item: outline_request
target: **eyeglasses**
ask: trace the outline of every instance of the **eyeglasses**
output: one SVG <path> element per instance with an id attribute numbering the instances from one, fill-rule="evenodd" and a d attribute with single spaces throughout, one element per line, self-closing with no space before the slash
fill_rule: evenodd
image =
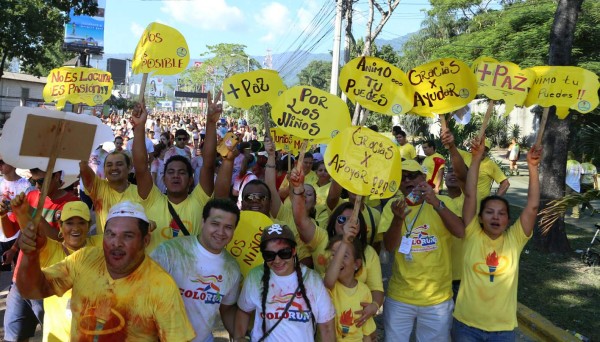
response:
<path id="1" fill-rule="evenodd" d="M 293 252 L 292 248 L 288 247 L 275 252 L 273 251 L 262 251 L 262 254 L 264 261 L 269 262 L 273 261 L 278 255 L 281 260 L 287 260 L 291 258 L 293 254 Z"/>
<path id="2" fill-rule="evenodd" d="M 36 186 L 36 184 L 40 186 L 42 186 L 44 181 L 44 178 L 37 179 L 29 178 L 29 181 L 32 186 Z"/>
<path id="3" fill-rule="evenodd" d="M 247 194 L 243 196 L 243 200 L 248 202 L 255 201 L 262 201 L 269 198 L 268 197 L 268 196 L 262 193 L 250 193 L 252 194 Z"/>
<path id="4" fill-rule="evenodd" d="M 414 180 L 422 174 L 419 172 L 408 172 L 402 174 L 402 181 L 409 180 Z"/>
<path id="5" fill-rule="evenodd" d="M 350 218 L 342 215 L 339 215 L 336 219 L 336 221 L 337 223 L 342 225 L 346 223 L 348 220 Z"/>

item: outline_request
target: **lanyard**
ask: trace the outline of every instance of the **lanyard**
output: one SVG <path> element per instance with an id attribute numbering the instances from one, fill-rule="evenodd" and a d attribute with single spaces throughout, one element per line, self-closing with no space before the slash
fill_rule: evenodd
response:
<path id="1" fill-rule="evenodd" d="M 414 217 L 410 223 L 406 228 L 407 232 L 405 236 L 408 238 L 409 238 L 411 234 L 415 223 L 425 203 L 425 201 L 423 201 L 419 208 L 417 213 Z M 406 225 L 406 221 L 404 221 L 405 227 Z"/>

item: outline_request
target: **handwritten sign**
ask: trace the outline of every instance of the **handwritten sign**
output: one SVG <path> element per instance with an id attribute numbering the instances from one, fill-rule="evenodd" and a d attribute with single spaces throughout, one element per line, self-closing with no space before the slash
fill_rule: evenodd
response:
<path id="1" fill-rule="evenodd" d="M 406 113 L 412 108 L 413 104 L 414 91 L 409 82 L 407 77 L 402 70 L 383 60 L 375 57 L 363 56 L 350 61 L 342 68 L 339 78 L 339 83 L 342 90 L 353 103 L 357 102 L 364 107 L 374 112 L 390 115 L 397 115 Z"/>
<path id="2" fill-rule="evenodd" d="M 326 150 L 324 158 L 326 168 L 330 175 L 342 186 L 355 194 L 375 198 L 388 198 L 393 196 L 398 189 L 401 179 L 401 160 L 400 151 L 391 139 L 364 127 L 353 126 L 343 129 L 335 138 L 331 140 Z"/>
<path id="3" fill-rule="evenodd" d="M 134 74 L 143 73 L 151 73 L 155 75 L 173 75 L 179 73 L 188 67 L 190 59 L 189 52 L 187 43 L 182 34 L 173 28 L 159 23 L 153 22 L 147 26 L 136 48 L 132 64 Z"/>
<path id="4" fill-rule="evenodd" d="M 276 150 L 283 150 L 291 153 L 296 156 L 300 151 L 304 139 L 299 138 L 292 135 L 284 131 L 277 127 L 271 127 L 270 131 L 272 140 L 275 144 Z"/>
<path id="5" fill-rule="evenodd" d="M 444 114 L 464 107 L 474 99 L 477 93 L 477 82 L 473 73 L 469 67 L 463 62 L 459 60 L 451 58 L 443 58 L 417 67 L 409 71 L 408 78 L 415 91 L 412 112 L 422 116 L 433 117 L 433 114 Z"/>
<path id="6" fill-rule="evenodd" d="M 234 75 L 226 79 L 223 84 L 225 98 L 230 105 L 241 108 L 248 109 L 255 105 L 262 105 L 268 102 L 275 100 L 286 88 L 277 71 L 273 70 L 263 69 Z"/>
<path id="7" fill-rule="evenodd" d="M 252 268 L 263 264 L 263 259 L 260 250 L 260 244 L 262 232 L 264 228 L 273 224 L 270 218 L 259 212 L 249 211 L 241 211 L 240 219 L 231 241 L 225 248 L 237 261 L 244 278 Z"/>
<path id="8" fill-rule="evenodd" d="M 568 114 L 570 108 L 581 113 L 587 113 L 592 111 L 599 105 L 598 90 L 600 86 L 597 75 L 590 71 L 579 67 L 569 66 L 538 66 L 530 68 L 536 76 L 525 103 L 528 107 L 535 104 L 545 107 L 556 106 L 556 113 L 559 118 L 564 119 Z"/>
<path id="9" fill-rule="evenodd" d="M 527 96 L 529 89 L 535 78 L 535 74 L 529 69 L 522 70 L 518 65 L 510 62 L 501 62 L 489 57 L 479 57 L 473 64 L 473 71 L 476 75 L 478 86 L 478 94 L 483 94 L 493 100 L 504 100 L 506 105 L 506 116 L 510 113 L 515 105 L 522 106 Z"/>
<path id="10" fill-rule="evenodd" d="M 351 126 L 351 119 L 346 103 L 336 96 L 314 87 L 306 86 L 295 86 L 283 92 L 274 103 L 271 112 L 271 116 L 277 126 L 286 132 L 303 139 L 329 139 L 335 136 L 339 130 Z"/>
<path id="11" fill-rule="evenodd" d="M 47 82 L 43 90 L 44 101 L 51 102 L 57 101 L 57 109 L 62 109 L 67 101 L 74 103 L 84 103 L 91 106 L 98 105 L 103 103 L 110 98 L 112 90 L 113 84 L 111 73 L 97 69 L 78 67 L 74 68 L 70 67 L 60 67 L 52 70 L 47 78 Z"/>

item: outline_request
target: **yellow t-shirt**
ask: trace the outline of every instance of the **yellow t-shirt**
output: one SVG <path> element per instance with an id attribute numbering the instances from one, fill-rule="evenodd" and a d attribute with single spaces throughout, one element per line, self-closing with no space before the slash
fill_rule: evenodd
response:
<path id="1" fill-rule="evenodd" d="M 354 313 L 363 309 L 360 303 L 363 302 L 372 303 L 372 296 L 370 290 L 364 283 L 358 281 L 356 286 L 352 288 L 348 288 L 339 282 L 335 283 L 334 288 L 328 291 L 331 296 L 336 313 L 335 321 L 336 329 L 336 341 L 350 341 L 363 342 L 363 336 L 367 336 L 373 333 L 376 329 L 376 325 L 372 317 L 368 319 L 362 327 L 358 328 L 354 322 L 360 315 Z"/>
<path id="2" fill-rule="evenodd" d="M 112 206 L 122 201 L 141 202 L 142 198 L 138 195 L 137 186 L 133 184 L 129 184 L 129 185 L 124 192 L 120 193 L 110 187 L 107 180 L 94 176 L 92 189 L 85 189 L 86 194 L 93 200 L 94 210 L 96 214 L 96 227 L 98 234 L 103 233 L 109 210 Z"/>
<path id="3" fill-rule="evenodd" d="M 483 199 L 490 195 L 492 185 L 494 181 L 499 184 L 507 178 L 502 171 L 498 165 L 488 157 L 485 157 L 482 161 L 480 165 L 479 175 L 478 179 L 477 188 L 477 193 L 478 199 Z M 472 156 L 468 151 L 459 150 L 459 152 L 463 158 L 467 166 L 470 167 Z"/>
<path id="4" fill-rule="evenodd" d="M 486 235 L 479 224 L 478 216 L 467 226 L 464 247 L 464 257 L 463 276 L 454 313 L 455 318 L 465 324 L 486 331 L 503 331 L 512 330 L 518 325 L 516 317 L 519 261 L 521 252 L 527 242 L 531 237 L 525 235 L 519 219 L 498 238 L 494 241 Z"/>
<path id="5" fill-rule="evenodd" d="M 463 247 L 464 239 L 458 238 L 452 235 L 452 251 L 451 255 L 452 261 L 452 280 L 461 280 L 462 276 L 463 254 Z M 456 216 L 462 217 L 462 210 L 464 202 L 464 194 L 460 193 L 462 194 L 458 197 L 450 199 L 455 205 L 459 214 Z"/>
<path id="6" fill-rule="evenodd" d="M 395 255 L 391 278 L 389 282 L 387 295 L 394 300 L 413 305 L 422 306 L 436 305 L 445 301 L 452 297 L 451 283 L 452 279 L 451 262 L 451 234 L 445 226 L 441 218 L 432 206 L 425 203 L 418 215 L 410 235 L 413 240 L 411 249 L 412 261 L 407 261 L 405 255 L 397 251 L 389 251 Z M 384 209 L 378 230 L 383 233 L 388 230 L 393 216 L 391 209 L 392 200 L 390 200 Z M 402 227 L 402 236 L 406 235 L 408 226 L 419 211 L 419 205 L 410 207 L 412 211 L 408 214 Z M 438 199 L 442 200 L 448 209 L 457 215 L 461 215 L 449 197 L 438 195 Z"/>
<path id="7" fill-rule="evenodd" d="M 73 253 L 60 262 L 42 270 L 46 279 L 54 291 L 59 297 L 72 288 L 71 308 L 72 312 L 71 341 L 93 341 L 97 338 L 108 341 L 189 341 L 196 335 L 188 320 L 178 287 L 170 276 L 157 264 L 146 256 L 142 263 L 129 276 L 114 280 L 107 271 L 103 249 L 99 247 L 88 247 Z"/>
<path id="8" fill-rule="evenodd" d="M 318 176 L 317 176 L 316 172 L 315 172 L 311 170 L 308 174 L 305 175 L 304 182 L 305 184 L 309 184 L 315 186 L 318 180 Z"/>
<path id="9" fill-rule="evenodd" d="M 380 260 L 378 254 L 370 245 L 364 250 L 365 258 L 363 265 L 355 275 L 355 279 L 367 285 L 370 291 L 384 291 L 382 277 Z M 313 259 L 314 268 L 323 278 L 324 276 L 330 260 L 331 252 L 327 248 L 329 241 L 327 232 L 323 229 L 317 227 L 312 240 L 307 245 Z"/>
<path id="10" fill-rule="evenodd" d="M 329 191 L 330 188 L 332 183 L 330 182 L 322 186 L 318 186 L 316 182 L 314 184 L 310 184 L 314 187 L 316 196 L 316 206 L 319 207 L 326 206 L 326 202 Z"/>
<path id="11" fill-rule="evenodd" d="M 400 152 L 401 158 L 403 158 L 407 160 L 412 160 L 416 158 L 416 151 L 413 145 L 407 143 L 403 145 L 402 146 L 398 145 L 398 148 Z"/>
<path id="12" fill-rule="evenodd" d="M 310 253 L 306 246 L 300 237 L 294 220 L 292 207 L 291 205 L 291 201 L 287 200 L 280 207 L 280 209 L 276 218 L 271 218 L 273 222 L 281 225 L 287 225 L 293 231 L 296 242 L 296 249 L 299 260 L 310 257 Z"/>
<path id="13" fill-rule="evenodd" d="M 43 326 L 43 341 L 55 341 L 57 342 L 70 340 L 71 322 L 71 310 L 70 306 L 71 290 L 64 293 L 62 297 L 52 296 L 44 298 L 44 310 L 45 312 Z M 40 258 L 40 266 L 44 268 L 62 261 L 67 255 L 61 243 L 51 239 L 47 239 L 46 245 L 40 249 L 39 260 Z M 86 246 L 102 246 L 103 235 L 95 235 L 87 239 Z M 75 251 L 68 249 L 69 255 Z"/>
<path id="14" fill-rule="evenodd" d="M 162 242 L 171 239 L 175 237 L 184 235 L 173 218 L 168 208 L 168 197 L 164 194 L 153 184 L 151 192 L 145 200 L 141 200 L 146 212 L 148 218 L 156 222 L 157 228 L 153 231 L 151 242 L 146 249 L 148 255 Z M 193 236 L 199 234 L 201 230 L 202 220 L 202 211 L 204 206 L 210 198 L 203 190 L 201 186 L 196 186 L 192 193 L 183 201 L 178 204 L 171 203 L 176 212 L 189 233 Z"/>

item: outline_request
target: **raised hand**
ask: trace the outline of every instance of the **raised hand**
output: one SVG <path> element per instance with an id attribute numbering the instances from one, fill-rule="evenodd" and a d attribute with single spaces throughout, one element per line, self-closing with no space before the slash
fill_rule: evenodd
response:
<path id="1" fill-rule="evenodd" d="M 401 219 L 402 221 L 411 211 L 411 209 L 407 209 L 407 205 L 404 199 L 402 198 L 403 199 L 398 199 L 393 202 L 391 206 L 392 213 L 397 217 Z"/>
<path id="2" fill-rule="evenodd" d="M 454 137 L 450 130 L 447 128 L 443 130 L 441 134 L 441 138 L 442 144 L 448 148 L 450 148 L 454 146 L 455 144 Z"/>
<path id="3" fill-rule="evenodd" d="M 290 175 L 289 180 L 291 185 L 295 188 L 303 186 L 304 180 L 304 174 L 302 169 L 293 168 Z"/>
<path id="4" fill-rule="evenodd" d="M 21 234 L 18 240 L 19 247 L 23 253 L 28 254 L 33 254 L 38 253 L 40 248 L 43 247 L 43 238 L 38 233 L 38 227 L 34 226 L 33 222 L 30 221 L 21 231 Z"/>
<path id="5" fill-rule="evenodd" d="M 527 160 L 528 166 L 532 167 L 536 167 L 540 165 L 542 153 L 542 147 L 537 145 L 535 145 L 528 151 L 527 156 Z"/>
<path id="6" fill-rule="evenodd" d="M 24 193 L 20 193 L 11 200 L 11 205 L 12 211 L 17 217 L 21 217 L 26 218 L 30 217 L 30 208 L 29 204 L 26 200 L 26 196 Z"/>
<path id="7" fill-rule="evenodd" d="M 358 234 L 359 232 L 359 224 L 358 220 L 354 220 L 352 223 L 352 220 L 348 220 L 345 224 L 343 228 L 343 240 L 346 242 L 351 243 Z"/>
<path id="8" fill-rule="evenodd" d="M 207 95 L 207 100 L 208 104 L 207 109 L 207 122 L 211 122 L 216 123 L 219 119 L 223 113 L 222 104 L 218 102 L 221 97 L 222 91 L 219 91 L 213 100 L 210 90 Z"/>
<path id="9" fill-rule="evenodd" d="M 482 158 L 485 152 L 485 137 L 481 137 L 481 139 L 477 138 L 474 138 L 471 143 L 471 152 L 473 157 L 477 157 Z"/>
<path id="10" fill-rule="evenodd" d="M 130 120 L 133 126 L 136 127 L 139 125 L 145 126 L 148 114 L 144 102 L 140 103 L 139 102 L 134 105 L 134 106 Z"/>

